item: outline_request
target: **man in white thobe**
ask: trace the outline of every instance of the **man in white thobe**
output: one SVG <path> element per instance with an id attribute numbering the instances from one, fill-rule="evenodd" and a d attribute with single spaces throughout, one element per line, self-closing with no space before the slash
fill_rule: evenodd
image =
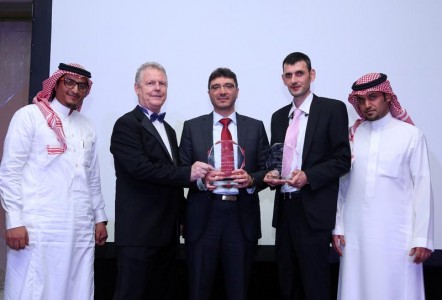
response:
<path id="1" fill-rule="evenodd" d="M 90 73 L 78 64 L 60 64 L 59 69 L 49 78 L 43 82 L 43 88 L 33 100 L 34 104 L 26 106 L 16 112 L 10 124 L 5 141 L 4 153 L 0 168 L 0 196 L 6 215 L 7 266 L 4 297 L 11 300 L 32 299 L 58 300 L 63 299 L 94 299 L 94 254 L 95 244 L 103 245 L 107 237 L 106 225 L 107 219 L 102 198 L 96 147 L 96 134 L 90 122 L 79 113 L 83 100 L 88 94 L 92 85 Z"/>
<path id="2" fill-rule="evenodd" d="M 353 84 L 349 100 L 361 118 L 350 129 L 350 140 L 352 147 L 352 167 L 350 172 L 341 178 L 336 219 L 336 226 L 333 232 L 333 246 L 341 257 L 338 292 L 338 299 L 378 300 L 405 299 L 425 299 L 422 262 L 429 258 L 433 249 L 433 219 L 430 174 L 425 137 L 419 129 L 414 126 L 410 118 L 400 105 L 385 74 L 371 73 L 362 77 Z"/>

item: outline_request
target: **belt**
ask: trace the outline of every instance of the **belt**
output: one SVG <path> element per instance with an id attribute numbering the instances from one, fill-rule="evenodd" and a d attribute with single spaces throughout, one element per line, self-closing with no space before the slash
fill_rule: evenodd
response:
<path id="1" fill-rule="evenodd" d="M 299 189 L 298 191 L 282 193 L 281 194 L 282 199 L 286 200 L 291 199 L 300 198 L 301 196 L 301 192 Z"/>
<path id="2" fill-rule="evenodd" d="M 228 195 L 214 194 L 214 192 L 211 196 L 212 199 L 214 199 L 226 201 L 237 201 L 238 197 L 237 195 Z"/>

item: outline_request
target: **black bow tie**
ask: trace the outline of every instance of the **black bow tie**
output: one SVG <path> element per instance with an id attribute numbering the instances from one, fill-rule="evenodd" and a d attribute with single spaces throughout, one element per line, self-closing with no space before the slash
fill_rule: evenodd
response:
<path id="1" fill-rule="evenodd" d="M 155 121 L 157 120 L 162 123 L 164 120 L 166 113 L 167 112 L 164 112 L 159 114 L 155 113 L 152 113 L 150 116 L 150 121 L 154 122 Z"/>

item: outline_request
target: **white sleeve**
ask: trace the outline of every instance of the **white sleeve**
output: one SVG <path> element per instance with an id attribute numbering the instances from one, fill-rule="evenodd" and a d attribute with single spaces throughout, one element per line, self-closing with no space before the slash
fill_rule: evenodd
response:
<path id="1" fill-rule="evenodd" d="M 6 229 L 24 226 L 22 219 L 22 209 L 23 205 L 22 188 L 22 171 L 27 161 L 32 147 L 35 125 L 35 121 L 30 110 L 26 109 L 21 109 L 14 114 L 10 123 L 4 143 L 4 150 L 0 168 L 0 196 L 3 208 L 6 212 Z"/>
<path id="2" fill-rule="evenodd" d="M 410 167 L 413 183 L 412 199 L 414 216 L 413 229 L 413 234 L 411 247 L 424 247 L 431 250 L 434 250 L 433 239 L 433 197 L 431 189 L 431 185 L 430 172 L 426 142 L 425 138 L 421 132 L 419 132 L 419 136 L 413 152 L 412 152 L 410 160 Z"/>
<path id="3" fill-rule="evenodd" d="M 90 180 L 89 184 L 90 186 L 91 196 L 94 212 L 95 220 L 95 224 L 108 221 L 105 211 L 105 203 L 102 194 L 101 190 L 100 171 L 98 158 L 97 141 L 96 137 L 94 137 L 94 141 L 92 147 L 92 152 L 90 174 Z"/>
<path id="4" fill-rule="evenodd" d="M 196 182 L 197 186 L 200 191 L 206 191 L 208 190 L 203 181 L 201 178 L 198 178 Z"/>
<path id="5" fill-rule="evenodd" d="M 332 232 L 333 235 L 344 235 L 344 224 L 343 217 L 344 213 L 345 201 L 348 185 L 349 173 L 346 174 L 340 177 L 339 186 L 339 190 L 337 204 L 336 221 L 334 230 Z"/>

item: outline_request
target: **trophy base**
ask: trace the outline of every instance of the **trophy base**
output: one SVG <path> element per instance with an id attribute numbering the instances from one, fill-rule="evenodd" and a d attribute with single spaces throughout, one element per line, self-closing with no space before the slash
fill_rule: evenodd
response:
<path id="1" fill-rule="evenodd" d="M 214 181 L 212 184 L 215 186 L 220 187 L 231 188 L 237 185 L 238 185 L 238 183 L 232 180 L 235 180 L 232 178 L 225 178 L 222 180 Z"/>

